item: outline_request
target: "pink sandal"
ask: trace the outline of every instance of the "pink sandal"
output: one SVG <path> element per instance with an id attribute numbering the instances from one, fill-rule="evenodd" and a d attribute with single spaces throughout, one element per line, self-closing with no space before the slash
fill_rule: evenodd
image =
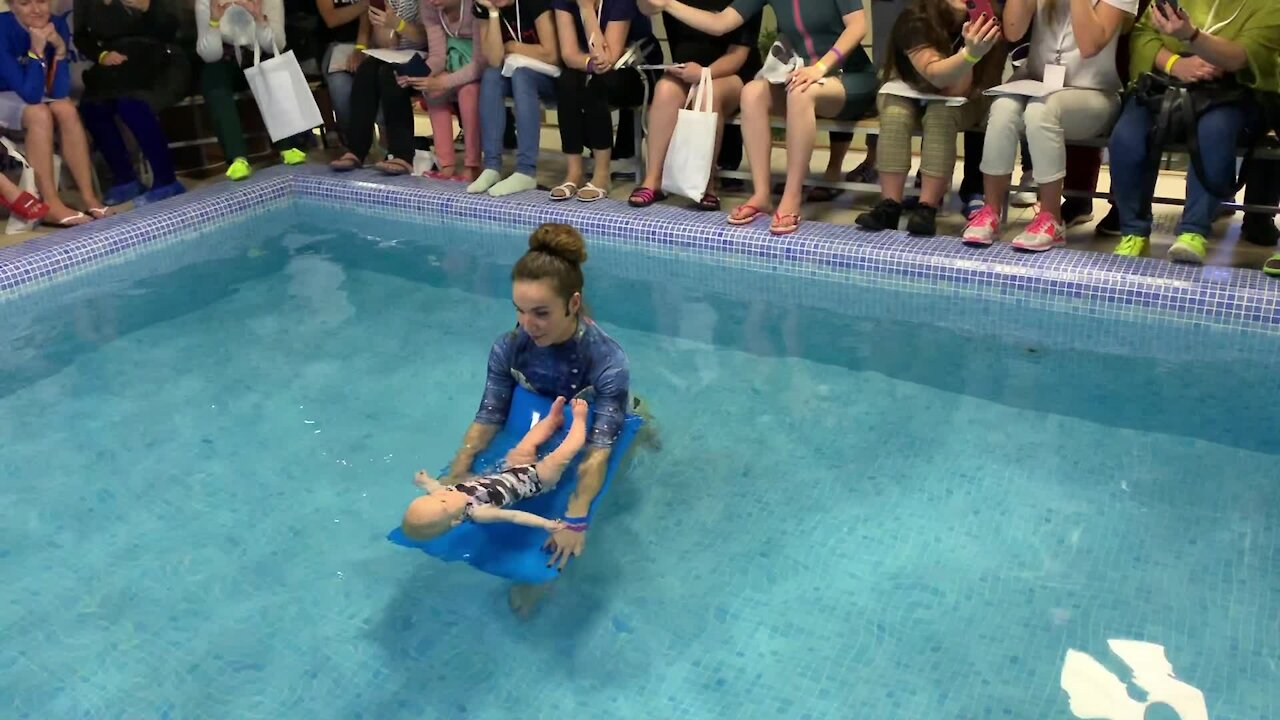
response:
<path id="1" fill-rule="evenodd" d="M 729 225 L 742 226 L 748 225 L 754 222 L 759 218 L 766 215 L 766 211 L 750 204 L 744 204 L 734 209 L 727 219 Z M 744 211 L 748 213 L 745 215 L 740 214 Z"/>

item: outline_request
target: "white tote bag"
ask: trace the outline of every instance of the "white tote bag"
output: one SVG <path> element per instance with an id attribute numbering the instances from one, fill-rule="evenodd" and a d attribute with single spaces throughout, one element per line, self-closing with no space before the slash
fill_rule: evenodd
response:
<path id="1" fill-rule="evenodd" d="M 0 137 L 0 142 L 6 150 L 11 161 L 19 165 L 22 169 L 18 184 L 19 189 L 39 198 L 40 196 L 35 183 L 34 172 L 28 161 L 11 140 L 5 137 Z M 41 221 L 27 221 L 11 213 L 6 222 L 4 233 L 10 235 L 32 231 Z M 55 186 L 60 187 L 60 182 L 62 171 L 62 161 L 60 155 L 54 153 L 53 164 Z"/>
<path id="2" fill-rule="evenodd" d="M 258 44 L 254 42 L 254 65 L 243 71 L 272 142 L 276 142 L 298 134 L 307 132 L 324 124 L 319 108 L 299 64 L 291 50 L 282 54 L 273 39 L 274 56 L 264 61 L 260 57 L 261 52 Z"/>
<path id="3" fill-rule="evenodd" d="M 703 68 L 700 82 L 690 90 L 685 108 L 679 111 L 677 122 L 664 163 L 662 191 L 700 201 L 704 195 L 711 176 L 718 123 L 718 114 L 714 111 L 713 82 L 709 68 Z"/>

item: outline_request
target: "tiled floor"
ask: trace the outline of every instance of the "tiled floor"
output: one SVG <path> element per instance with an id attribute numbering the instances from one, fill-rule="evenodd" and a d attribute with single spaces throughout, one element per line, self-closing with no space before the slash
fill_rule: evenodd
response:
<path id="1" fill-rule="evenodd" d="M 1239 215 L 1217 222 L 1210 251 L 1209 264 L 1257 269 L 1275 249 L 1252 245 L 1239 239 Z M 857 214 L 871 206 L 877 198 L 869 193 L 844 193 L 832 202 L 806 206 L 806 219 L 841 224 L 852 224 Z M 544 128 L 541 143 L 545 157 L 539 166 L 539 183 L 550 188 L 563 181 L 564 163 L 558 152 L 560 144 L 556 128 Z M 1173 230 L 1179 218 L 1179 207 L 1156 206 L 1156 236 L 1152 239 L 1152 257 L 1162 257 L 1173 240 Z M 1109 252 L 1115 244 L 1115 239 L 1095 236 L 1092 223 L 1070 229 L 1069 242 L 1072 248 Z M 957 236 L 965 224 L 952 195 L 939 218 L 939 234 Z M 1157 195 L 1178 197 L 1183 196 L 1185 179 L 1180 173 L 1162 173 L 1157 184 Z M 1033 209 L 1011 209 L 1005 240 L 1010 238 L 1033 216 Z M 610 197 L 624 202 L 634 187 L 633 181 L 618 181 L 611 190 Z M 16 244 L 49 230 L 38 230 L 32 233 L 0 236 L 0 247 Z M 826 147 L 815 150 L 812 166 L 817 173 L 827 166 L 828 154 Z M 725 194 L 722 199 L 726 210 L 745 200 L 745 195 Z M 861 152 L 851 151 L 845 161 L 845 170 L 851 169 L 864 159 Z M 416 131 L 418 135 L 431 135 L 430 126 L 425 116 L 418 115 Z M 317 150 L 312 153 L 314 162 L 323 162 L 337 154 L 337 150 L 325 151 Z M 779 148 L 774 151 L 773 162 L 775 171 L 781 171 L 786 154 Z M 183 179 L 189 186 L 221 181 L 221 175 L 206 179 Z M 1107 202 L 1097 201 L 1095 205 L 1095 219 L 1101 219 L 1108 210 Z M 1105 166 L 1098 186 L 1105 189 L 1111 182 Z M 957 163 L 957 179 L 961 169 Z"/>

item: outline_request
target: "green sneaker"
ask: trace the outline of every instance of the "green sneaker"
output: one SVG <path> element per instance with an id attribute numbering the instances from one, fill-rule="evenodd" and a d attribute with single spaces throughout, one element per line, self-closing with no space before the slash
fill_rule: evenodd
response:
<path id="1" fill-rule="evenodd" d="M 1115 249 L 1114 254 L 1122 256 L 1133 257 L 1140 257 L 1146 254 L 1148 243 L 1148 238 L 1137 235 L 1125 235 Z"/>
<path id="2" fill-rule="evenodd" d="M 246 158 L 241 157 L 233 160 L 226 172 L 226 177 L 233 181 L 241 181 L 250 177 L 253 172 L 252 168 Z"/>
<path id="3" fill-rule="evenodd" d="M 307 161 L 307 157 L 306 153 L 299 149 L 295 148 L 289 148 L 280 153 L 281 161 L 287 165 L 298 165 L 303 164 Z"/>
<path id="4" fill-rule="evenodd" d="M 1171 261 L 1185 263 L 1202 264 L 1207 254 L 1207 241 L 1202 235 L 1194 233 L 1182 233 L 1177 239 L 1169 251 L 1168 257 Z"/>
<path id="5" fill-rule="evenodd" d="M 1268 275 L 1274 277 L 1280 277 L 1280 252 L 1278 252 L 1266 261 L 1263 266 L 1263 272 Z"/>

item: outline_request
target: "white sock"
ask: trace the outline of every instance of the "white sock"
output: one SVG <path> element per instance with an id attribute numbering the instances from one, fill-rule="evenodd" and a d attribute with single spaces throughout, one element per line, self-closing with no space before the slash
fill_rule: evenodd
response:
<path id="1" fill-rule="evenodd" d="M 485 169 L 466 189 L 467 193 L 477 194 L 486 192 L 501 180 L 501 176 L 498 171 L 490 169 Z"/>
<path id="2" fill-rule="evenodd" d="M 489 195 L 496 197 L 506 196 L 511 194 L 537 189 L 537 182 L 534 177 L 521 173 L 515 173 L 488 189 Z"/>

